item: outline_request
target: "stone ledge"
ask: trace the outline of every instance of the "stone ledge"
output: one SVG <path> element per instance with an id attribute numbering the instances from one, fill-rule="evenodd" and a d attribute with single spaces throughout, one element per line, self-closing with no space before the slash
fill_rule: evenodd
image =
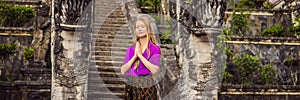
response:
<path id="1" fill-rule="evenodd" d="M 220 91 L 223 92 L 260 92 L 264 91 L 281 92 L 299 92 L 299 96 L 300 94 L 300 85 L 294 85 L 296 86 L 292 85 L 228 85 L 222 84 Z"/>
<path id="2" fill-rule="evenodd" d="M 15 88 L 15 89 L 26 86 L 26 87 L 31 88 L 46 89 L 50 89 L 51 87 L 51 81 L 16 81 L 14 82 L 0 82 L 0 90 L 9 89 Z"/>
<path id="3" fill-rule="evenodd" d="M 31 31 L 29 32 L 34 31 L 34 27 L 32 26 L 28 27 L 0 27 L 0 31 Z"/>
<path id="4" fill-rule="evenodd" d="M 277 40 L 282 41 L 296 41 L 300 42 L 300 38 L 286 37 L 269 37 L 255 36 L 226 36 L 232 39 L 230 40 L 239 40 L 240 41 L 247 40 L 252 41 L 250 40 L 254 41 L 269 40 L 274 41 L 276 40 L 279 41 Z"/>

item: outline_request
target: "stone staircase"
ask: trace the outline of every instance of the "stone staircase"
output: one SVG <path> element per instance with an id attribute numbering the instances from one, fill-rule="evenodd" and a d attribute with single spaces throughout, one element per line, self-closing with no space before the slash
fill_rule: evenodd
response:
<path id="1" fill-rule="evenodd" d="M 124 81 L 119 77 L 120 73 L 120 68 L 123 63 L 124 56 L 127 49 L 133 42 L 132 40 L 132 36 L 129 29 L 128 22 L 123 9 L 124 9 L 120 0 L 96 0 L 95 3 L 94 13 L 95 18 L 94 23 L 94 33 L 92 38 L 93 40 L 92 51 L 92 55 L 91 62 L 95 65 L 89 68 L 88 79 L 88 100 L 94 100 L 105 99 L 107 100 L 124 99 L 124 95 L 125 85 Z"/>

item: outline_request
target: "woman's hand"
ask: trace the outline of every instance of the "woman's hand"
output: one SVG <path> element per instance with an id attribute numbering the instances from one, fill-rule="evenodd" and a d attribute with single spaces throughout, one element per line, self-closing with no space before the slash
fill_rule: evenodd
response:
<path id="1" fill-rule="evenodd" d="M 141 54 L 140 43 L 138 42 L 136 42 L 135 52 L 135 56 L 139 57 L 143 54 Z"/>

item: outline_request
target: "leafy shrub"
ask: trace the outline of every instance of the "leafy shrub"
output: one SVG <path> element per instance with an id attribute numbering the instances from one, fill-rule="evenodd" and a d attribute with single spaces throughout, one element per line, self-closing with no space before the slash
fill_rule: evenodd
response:
<path id="1" fill-rule="evenodd" d="M 269 2 L 264 3 L 263 6 L 265 9 L 272 9 L 272 3 L 268 1 Z"/>
<path id="2" fill-rule="evenodd" d="M 280 24 L 276 24 L 276 25 L 266 29 L 262 31 L 262 36 L 273 37 L 279 37 L 284 36 L 283 32 L 284 34 L 284 29 L 283 28 Z"/>
<path id="3" fill-rule="evenodd" d="M 289 32 L 293 33 L 295 35 L 300 35 L 300 18 L 298 17 L 295 18 L 296 23 L 292 23 L 295 24 L 289 28 Z M 295 26 L 294 26 L 297 22 L 298 24 Z"/>
<path id="4" fill-rule="evenodd" d="M 235 58 L 233 61 L 233 65 L 232 68 L 228 67 L 225 72 L 223 82 L 226 83 L 238 84 L 251 85 L 255 84 L 258 85 L 263 85 L 276 84 L 277 79 L 276 76 L 275 70 L 272 66 L 268 65 L 262 66 L 261 65 L 258 57 L 255 57 L 250 55 L 246 55 L 244 56 L 239 58 Z"/>
<path id="5" fill-rule="evenodd" d="M 11 43 L 13 44 L 0 44 L 0 55 L 1 59 L 3 59 L 9 55 L 12 54 L 16 53 L 17 48 L 17 44 Z"/>
<path id="6" fill-rule="evenodd" d="M 242 14 L 237 14 L 234 12 L 233 13 L 231 22 L 230 20 L 231 28 L 230 30 L 234 33 L 238 35 L 243 35 L 247 32 L 249 25 L 249 21 L 248 21 L 250 14 L 246 14 L 240 13 Z"/>
<path id="7" fill-rule="evenodd" d="M 34 49 L 30 47 L 28 48 L 29 47 L 25 47 L 24 50 L 24 58 L 25 60 L 32 59 L 33 59 L 34 55 Z"/>
<path id="8" fill-rule="evenodd" d="M 268 64 L 269 65 L 266 65 L 263 67 L 262 68 L 260 71 L 261 79 L 262 77 L 262 84 L 275 84 L 276 81 L 274 81 L 278 78 L 274 77 L 275 75 L 276 77 L 275 70 L 272 66 Z"/>
<path id="9" fill-rule="evenodd" d="M 147 10 L 141 12 L 147 13 L 152 12 L 158 12 L 159 8 L 161 4 L 161 0 L 137 0 L 137 3 L 142 7 L 147 8 Z"/>
<path id="10" fill-rule="evenodd" d="M 257 77 L 255 76 L 255 72 L 259 66 L 259 59 L 258 57 L 254 57 L 250 55 L 245 55 L 244 57 L 240 58 L 233 59 L 235 60 L 233 62 L 235 66 L 235 71 L 237 71 L 237 75 L 238 74 L 241 81 L 241 84 L 253 84 L 253 78 Z"/>
<path id="11" fill-rule="evenodd" d="M 257 9 L 262 7 L 264 2 L 267 0 L 240 0 L 239 2 L 235 4 L 235 8 L 257 8 Z"/>
<path id="12" fill-rule="evenodd" d="M 170 25 L 167 25 L 167 29 L 163 30 L 161 36 L 160 37 L 162 45 L 163 44 L 173 44 L 173 43 L 170 38 L 171 38 L 171 34 Z"/>
<path id="13" fill-rule="evenodd" d="M 1 2 L 0 7 L 0 26 L 9 27 L 19 27 L 23 26 L 25 22 L 29 22 L 33 19 L 35 15 L 34 10 L 34 8 L 27 7 L 23 6 L 12 5 L 6 4 Z"/>

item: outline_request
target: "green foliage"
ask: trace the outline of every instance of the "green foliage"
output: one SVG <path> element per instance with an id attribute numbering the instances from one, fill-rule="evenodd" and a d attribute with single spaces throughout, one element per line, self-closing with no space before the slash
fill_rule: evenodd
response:
<path id="1" fill-rule="evenodd" d="M 224 72 L 223 81 L 225 83 L 230 83 L 230 81 L 229 81 L 233 76 L 234 75 L 226 71 Z M 227 69 L 227 66 L 224 66 L 225 69 Z"/>
<path id="2" fill-rule="evenodd" d="M 267 85 L 271 84 L 275 84 L 276 81 L 275 81 L 277 78 L 273 76 L 276 76 L 275 70 L 272 66 L 268 64 L 269 65 L 266 65 L 263 67 L 262 68 L 260 71 L 260 77 L 261 75 L 263 82 L 262 80 L 263 84 L 267 84 Z"/>
<path id="3" fill-rule="evenodd" d="M 147 8 L 149 8 L 147 12 L 158 12 L 159 8 L 161 4 L 161 0 L 137 0 L 137 3 L 141 6 Z"/>
<path id="4" fill-rule="evenodd" d="M 300 16 L 299 16 L 295 18 L 296 23 L 293 23 L 293 27 L 292 25 L 289 29 L 289 31 L 295 35 L 300 35 Z M 294 24 L 299 23 L 296 25 Z"/>
<path id="5" fill-rule="evenodd" d="M 223 82 L 226 83 L 238 84 L 251 85 L 255 84 L 256 85 L 265 85 L 276 84 L 277 79 L 276 76 L 275 69 L 271 66 L 269 65 L 261 66 L 259 58 L 250 55 L 246 55 L 244 56 L 239 58 L 235 58 L 233 61 L 233 69 L 227 68 L 224 74 L 224 77 Z"/>
<path id="6" fill-rule="evenodd" d="M 231 51 L 231 50 L 226 47 L 225 46 L 224 41 L 229 41 L 232 39 L 226 36 L 228 36 L 234 34 L 232 32 L 226 29 L 223 29 L 222 34 L 218 35 L 217 38 L 218 39 L 217 42 L 217 49 L 220 53 L 225 54 L 228 56 L 226 57 L 230 57 L 234 55 Z"/>
<path id="7" fill-rule="evenodd" d="M 274 36 L 272 37 L 279 37 L 284 36 L 283 32 L 284 34 L 284 29 L 283 28 L 280 24 L 276 24 L 278 25 L 273 26 L 262 31 L 262 36 L 266 36 L 270 37 Z"/>
<path id="8" fill-rule="evenodd" d="M 295 58 L 288 58 L 284 60 L 284 65 L 289 66 L 299 66 L 300 62 L 299 63 L 300 59 L 299 57 L 299 59 Z M 300 69 L 300 68 L 299 67 L 299 69 Z"/>
<path id="9" fill-rule="evenodd" d="M 19 27 L 23 26 L 25 22 L 29 22 L 30 21 L 34 18 L 35 14 L 34 12 L 34 8 L 29 7 L 21 6 L 6 4 L 2 2 L 1 1 L 0 8 L 0 24 L 5 27 Z"/>
<path id="10" fill-rule="evenodd" d="M 267 2 L 263 4 L 263 7 L 266 9 L 272 9 L 272 3 L 271 2 Z"/>
<path id="11" fill-rule="evenodd" d="M 3 59 L 7 57 L 9 55 L 16 53 L 17 48 L 17 44 L 11 43 L 13 44 L 0 44 L 0 55 L 1 59 Z"/>
<path id="12" fill-rule="evenodd" d="M 258 9 L 262 7 L 264 2 L 267 0 L 240 0 L 239 2 L 235 4 L 235 8 L 254 8 Z"/>
<path id="13" fill-rule="evenodd" d="M 250 55 L 245 55 L 244 57 L 240 58 L 233 59 L 235 60 L 233 62 L 235 66 L 235 69 L 240 77 L 241 81 L 241 84 L 253 84 L 253 81 L 252 80 L 255 76 L 255 72 L 259 66 L 259 59 L 258 57 L 254 57 Z"/>
<path id="14" fill-rule="evenodd" d="M 171 38 L 171 34 L 170 25 L 167 25 L 167 29 L 162 31 L 162 33 L 160 37 L 162 45 L 163 44 L 173 44 L 173 43 L 170 38 Z"/>
<path id="15" fill-rule="evenodd" d="M 14 82 L 15 80 L 13 79 L 15 78 L 7 75 L 6 76 L 6 81 L 9 82 Z"/>
<path id="16" fill-rule="evenodd" d="M 231 26 L 230 30 L 234 33 L 238 35 L 244 35 L 247 31 L 249 26 L 249 22 L 250 23 L 248 19 L 249 19 L 250 14 L 246 14 L 240 13 L 242 14 L 237 14 L 234 12 L 233 11 L 232 20 L 230 22 Z"/>
<path id="17" fill-rule="evenodd" d="M 33 59 L 34 55 L 34 49 L 30 47 L 28 48 L 29 47 L 25 47 L 24 50 L 24 58 L 25 60 L 32 59 Z"/>

